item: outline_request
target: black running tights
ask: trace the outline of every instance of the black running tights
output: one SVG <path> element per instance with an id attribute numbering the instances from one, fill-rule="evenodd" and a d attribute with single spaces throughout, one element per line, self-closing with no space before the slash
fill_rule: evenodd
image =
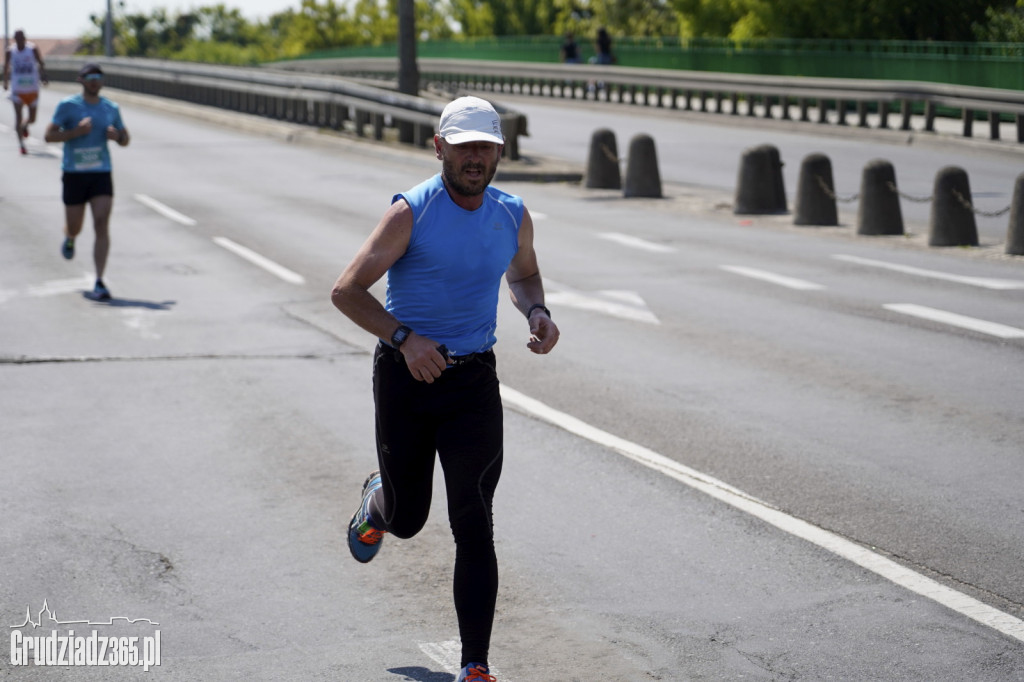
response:
<path id="1" fill-rule="evenodd" d="M 501 472 L 503 453 L 502 410 L 493 352 L 476 355 L 469 363 L 448 367 L 432 385 L 413 379 L 400 353 L 380 343 L 374 357 L 374 391 L 378 458 L 383 486 L 370 505 L 375 521 L 399 539 L 412 537 L 424 527 L 430 509 L 435 452 L 444 472 L 449 519 L 456 546 L 453 592 L 462 643 L 462 666 L 470 662 L 487 663 L 498 585 L 498 571 L 493 539 L 492 500 Z"/>

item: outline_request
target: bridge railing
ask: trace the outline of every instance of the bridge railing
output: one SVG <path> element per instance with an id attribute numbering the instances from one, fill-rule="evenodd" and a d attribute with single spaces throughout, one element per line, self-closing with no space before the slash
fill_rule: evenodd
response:
<path id="1" fill-rule="evenodd" d="M 1016 141 L 1024 144 L 1024 91 L 925 82 L 757 75 L 578 64 L 546 64 L 530 62 L 501 62 L 446 59 L 419 59 L 421 85 L 456 90 L 515 93 L 549 97 L 599 100 L 629 105 L 661 107 L 724 114 L 868 127 L 873 123 L 881 128 L 915 129 L 934 132 L 937 117 L 958 119 L 962 136 L 972 137 L 974 120 L 988 120 L 990 139 L 999 139 L 1002 120 L 1016 123 Z M 307 60 L 278 64 L 276 68 L 391 80 L 396 77 L 397 61 L 389 58 L 352 58 L 344 59 Z"/>
<path id="2" fill-rule="evenodd" d="M 1016 123 L 1016 143 L 1024 143 L 1024 91 L 909 81 L 892 81 L 837 78 L 805 78 L 607 66 L 439 59 L 419 59 L 422 88 L 454 92 L 469 90 L 491 93 L 514 93 L 561 98 L 591 99 L 623 104 L 840 125 L 934 131 L 938 116 L 956 117 L 962 136 L 972 137 L 974 120 L 988 120 L 990 139 L 999 139 L 1003 119 Z M 406 96 L 388 87 L 369 84 L 364 78 L 391 85 L 397 77 L 397 60 L 390 58 L 362 58 L 294 61 L 253 68 L 125 58 L 100 59 L 109 86 L 309 125 L 348 130 L 359 136 L 390 137 L 421 146 L 430 144 L 444 102 L 437 98 Z M 519 159 L 518 137 L 527 133 L 526 117 L 517 112 L 499 107 L 508 157 Z M 74 80 L 84 58 L 52 58 L 48 60 L 49 75 L 58 80 Z"/>
<path id="3" fill-rule="evenodd" d="M 51 58 L 47 62 L 48 76 L 56 81 L 74 81 L 82 65 L 89 60 L 101 65 L 106 86 L 133 92 L 180 100 L 301 124 L 347 131 L 379 140 L 392 138 L 419 146 L 430 146 L 445 102 L 439 99 L 405 95 L 386 88 L 336 76 L 276 70 L 272 68 L 253 68 L 127 58 Z M 498 106 L 506 139 L 505 155 L 514 160 L 519 158 L 518 137 L 526 128 L 525 115 Z"/>

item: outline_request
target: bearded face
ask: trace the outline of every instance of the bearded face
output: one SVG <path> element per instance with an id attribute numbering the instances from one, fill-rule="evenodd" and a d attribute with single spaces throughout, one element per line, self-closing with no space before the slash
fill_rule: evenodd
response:
<path id="1" fill-rule="evenodd" d="M 471 142 L 458 145 L 452 145 L 442 141 L 440 145 L 442 162 L 442 176 L 452 192 L 468 197 L 474 197 L 482 194 L 495 175 L 502 147 L 494 143 L 484 142 Z"/>

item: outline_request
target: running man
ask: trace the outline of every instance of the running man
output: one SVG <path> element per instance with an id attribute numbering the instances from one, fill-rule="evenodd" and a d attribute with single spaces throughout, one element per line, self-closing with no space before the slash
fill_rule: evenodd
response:
<path id="1" fill-rule="evenodd" d="M 96 237 L 93 253 L 96 270 L 96 279 L 93 295 L 97 300 L 109 300 L 112 296 L 102 280 L 110 248 L 109 223 L 113 202 L 112 167 L 108 141 L 114 141 L 123 147 L 129 144 L 130 136 L 122 121 L 118 105 L 99 94 L 103 84 L 103 71 L 99 65 L 90 62 L 81 68 L 78 79 L 83 88 L 82 94 L 67 97 L 60 102 L 45 133 L 46 142 L 63 142 L 63 200 L 66 218 L 65 235 L 60 251 L 66 260 L 74 257 L 75 239 L 83 228 L 87 203 L 91 209 Z"/>
<path id="2" fill-rule="evenodd" d="M 544 355 L 553 349 L 560 335 L 544 303 L 544 291 L 534 246 L 534 226 L 521 198 L 490 187 L 504 144 L 498 115 L 488 101 L 464 96 L 446 105 L 434 143 L 442 171 L 406 192 L 395 195 L 383 218 L 336 282 L 331 298 L 336 308 L 379 339 L 373 364 L 378 469 L 363 484 L 362 500 L 349 525 L 348 543 L 355 560 L 365 563 L 376 557 L 384 533 L 408 539 L 423 529 L 430 508 L 435 452 L 444 471 L 449 519 L 456 546 L 453 592 L 462 645 L 460 682 L 495 682 L 489 671 L 488 656 L 498 588 L 498 570 L 493 538 L 492 503 L 503 461 L 503 414 L 493 350 L 501 276 L 505 276 L 513 303 L 528 321 L 530 351 Z M 368 290 L 387 273 L 386 303 L 382 305 Z"/>
<path id="3" fill-rule="evenodd" d="M 5 91 L 10 87 L 11 93 L 10 98 L 14 104 L 16 126 L 15 130 L 21 154 L 28 154 L 23 139 L 29 136 L 29 125 L 34 123 L 36 119 L 40 82 L 48 84 L 44 63 L 36 45 L 27 41 L 23 30 L 19 29 L 14 33 L 15 45 L 9 46 L 5 53 L 5 60 L 3 74 L 3 87 Z M 23 111 L 24 107 L 28 107 L 28 118 L 24 120 Z"/>

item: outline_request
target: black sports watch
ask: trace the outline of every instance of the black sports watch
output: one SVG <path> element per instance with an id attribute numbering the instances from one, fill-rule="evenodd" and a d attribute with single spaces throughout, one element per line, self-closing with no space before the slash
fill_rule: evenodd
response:
<path id="1" fill-rule="evenodd" d="M 404 325 L 400 325 L 391 336 L 390 343 L 395 349 L 399 349 L 403 343 L 407 340 L 412 331 L 412 329 Z"/>
<path id="2" fill-rule="evenodd" d="M 539 309 L 543 311 L 550 319 L 551 315 L 550 310 L 542 304 L 538 303 L 530 307 L 526 316 L 528 320 L 532 315 L 533 311 Z"/>

